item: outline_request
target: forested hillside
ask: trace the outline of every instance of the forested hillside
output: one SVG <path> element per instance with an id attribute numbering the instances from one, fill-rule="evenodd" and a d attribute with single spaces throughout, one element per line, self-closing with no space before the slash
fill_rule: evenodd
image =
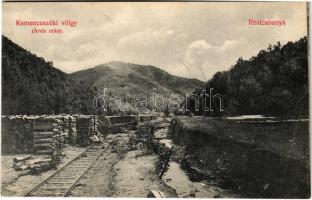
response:
<path id="1" fill-rule="evenodd" d="M 103 88 L 107 88 L 107 96 L 117 95 L 125 100 L 127 99 L 127 95 L 131 95 L 128 101 L 131 110 L 135 109 L 135 97 L 143 96 L 150 101 L 154 91 L 158 95 L 164 98 L 167 101 L 171 94 L 179 95 L 182 102 L 184 99 L 186 94 L 192 93 L 194 87 L 204 87 L 204 82 L 194 79 L 189 79 L 172 75 L 161 69 L 148 65 L 149 66 L 121 62 L 117 61 L 113 61 L 108 63 L 99 65 L 92 68 L 71 74 L 76 80 L 83 81 L 90 88 L 95 88 L 101 92 L 102 92 Z M 153 109 L 154 102 L 148 102 L 147 107 L 149 109 Z"/>
<path id="2" fill-rule="evenodd" d="M 38 57 L 14 43 L 3 35 L 2 40 L 2 114 L 47 114 L 70 113 L 90 113 L 92 108 L 92 103 L 93 91 L 86 88 L 82 82 L 78 82 L 71 79 L 69 75 L 53 67 L 53 63 L 45 61 L 43 58 Z"/>
<path id="3" fill-rule="evenodd" d="M 152 66 L 148 66 L 126 63 L 115 61 L 104 64 L 85 70 L 76 72 L 71 74 L 67 74 L 55 68 L 52 62 L 48 62 L 24 49 L 4 36 L 2 38 L 2 112 L 4 115 L 13 114 L 47 114 L 70 113 L 95 114 L 99 113 L 94 109 L 93 100 L 96 95 L 102 92 L 102 88 L 107 88 L 110 94 L 118 94 L 124 98 L 127 94 L 136 95 L 145 95 L 146 98 L 150 98 L 153 93 L 153 89 L 156 89 L 156 93 L 160 95 L 166 99 L 173 93 L 183 97 L 186 93 L 191 93 L 193 88 L 205 85 L 202 81 L 174 76 L 162 70 Z M 133 108 L 134 102 L 129 102 L 131 111 Z"/>
<path id="4" fill-rule="evenodd" d="M 236 64 L 227 71 L 217 72 L 212 79 L 207 82 L 206 89 L 208 92 L 213 87 L 215 95 L 217 93 L 223 95 L 224 107 L 224 112 L 219 112 L 203 111 L 202 105 L 199 112 L 194 111 L 194 98 L 189 101 L 189 109 L 196 114 L 213 115 L 231 115 L 254 114 L 258 114 L 280 116 L 307 117 L 309 109 L 308 98 L 308 67 L 307 46 L 308 42 L 306 37 L 305 37 L 296 42 L 289 42 L 283 46 L 279 43 L 270 46 L 265 50 L 261 50 L 256 56 L 246 60 L 239 58 Z M 203 92 L 203 89 L 197 89 L 194 93 L 200 96 Z M 218 106 L 218 100 L 215 99 L 214 106 L 216 109 Z M 203 102 L 203 94 L 199 101 Z"/>

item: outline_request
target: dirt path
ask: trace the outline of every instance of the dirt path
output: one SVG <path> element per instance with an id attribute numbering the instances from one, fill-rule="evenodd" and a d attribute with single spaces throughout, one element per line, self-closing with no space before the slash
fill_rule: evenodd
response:
<path id="1" fill-rule="evenodd" d="M 72 191 L 70 196 L 77 197 L 81 196 L 88 197 L 109 197 L 113 194 L 112 187 L 112 181 L 113 175 L 112 171 L 113 167 L 118 161 L 119 159 L 116 153 L 112 153 L 111 148 L 107 148 L 104 152 L 92 166 L 88 171 L 78 182 L 75 187 Z"/>
<path id="2" fill-rule="evenodd" d="M 117 152 L 116 149 L 121 149 L 120 147 L 126 148 L 124 146 L 128 143 L 129 135 L 124 134 L 113 136 L 109 136 L 110 139 L 109 144 L 103 154 L 86 173 L 79 181 L 76 186 L 72 191 L 70 196 L 76 197 L 80 196 L 89 197 L 146 197 L 150 190 L 158 190 L 163 192 L 168 197 L 176 197 L 175 193 L 172 189 L 156 179 L 154 175 L 155 163 L 157 159 L 157 155 L 144 155 L 146 152 L 138 150 Z"/>
<path id="3" fill-rule="evenodd" d="M 163 184 L 162 182 L 158 181 L 154 174 L 155 168 L 155 163 L 157 160 L 157 155 L 142 155 L 145 153 L 137 150 L 128 152 L 124 158 L 115 165 L 114 170 L 116 174 L 114 181 L 114 197 L 147 197 L 148 192 L 151 190 L 155 190 L 162 191 L 166 197 L 177 197 L 174 191 L 170 188 Z"/>
<path id="4" fill-rule="evenodd" d="M 170 165 L 169 169 L 163 178 L 168 186 L 174 188 L 178 196 L 179 197 L 183 197 L 183 198 L 187 197 L 208 198 L 239 198 L 239 196 L 228 191 L 226 191 L 217 186 L 207 184 L 203 182 L 192 182 L 188 177 L 185 172 L 181 169 L 179 164 L 173 161 Z"/>

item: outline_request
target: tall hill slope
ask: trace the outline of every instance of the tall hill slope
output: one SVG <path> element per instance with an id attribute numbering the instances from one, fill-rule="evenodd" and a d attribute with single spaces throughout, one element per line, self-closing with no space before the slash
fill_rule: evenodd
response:
<path id="1" fill-rule="evenodd" d="M 179 96 L 182 100 L 186 94 L 193 92 L 193 88 L 202 87 L 205 83 L 196 79 L 190 79 L 174 76 L 156 67 L 148 65 L 148 66 L 113 61 L 108 63 L 96 66 L 93 68 L 77 72 L 71 74 L 75 80 L 81 81 L 89 87 L 95 87 L 100 93 L 105 87 L 107 90 L 107 96 L 112 95 L 117 95 L 124 100 L 127 96 L 131 95 L 130 103 L 135 104 L 132 100 L 135 101 L 135 97 L 139 97 L 143 96 L 150 100 L 154 94 L 162 97 L 166 101 L 173 94 Z"/>
<path id="2" fill-rule="evenodd" d="M 6 37 L 2 35 L 2 113 L 6 115 L 9 114 L 47 114 L 70 113 L 79 113 L 88 114 L 97 113 L 94 109 L 93 102 L 94 97 L 101 92 L 102 88 L 107 88 L 111 94 L 119 94 L 124 98 L 127 94 L 136 95 L 145 95 L 147 99 L 152 95 L 154 89 L 160 95 L 167 99 L 173 93 L 182 97 L 187 93 L 192 92 L 193 88 L 199 87 L 205 84 L 197 79 L 190 79 L 174 76 L 162 70 L 152 66 L 145 66 L 114 61 L 85 70 L 76 72 L 72 74 L 67 74 L 54 67 L 52 62 L 46 61 L 16 44 Z"/>
<path id="3" fill-rule="evenodd" d="M 206 84 L 206 90 L 213 88 L 215 92 L 223 96 L 224 104 L 224 112 L 218 114 L 234 115 L 257 114 L 291 117 L 308 117 L 309 108 L 308 75 L 308 42 L 307 37 L 304 37 L 295 42 L 289 42 L 282 46 L 279 42 L 274 45 L 269 45 L 266 50 L 262 50 L 255 56 L 247 60 L 241 58 L 232 66 L 230 70 L 218 72 Z M 200 110 L 197 114 L 213 115 L 213 112 Z M 189 109 L 194 111 L 194 104 L 191 105 Z M 201 94 L 202 90 L 196 90 L 197 94 Z"/>
<path id="4" fill-rule="evenodd" d="M 6 37 L 2 35 L 2 114 L 6 115 L 11 114 L 47 114 L 70 113 L 89 113 L 91 110 L 89 104 L 93 91 L 78 82 L 71 79 L 69 75 L 53 67 L 53 62 L 48 62 L 24 49 L 10 40 Z"/>

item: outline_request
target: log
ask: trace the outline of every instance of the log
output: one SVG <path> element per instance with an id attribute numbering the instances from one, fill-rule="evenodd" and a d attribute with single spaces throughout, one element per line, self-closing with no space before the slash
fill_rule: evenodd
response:
<path id="1" fill-rule="evenodd" d="M 33 154 L 40 155 L 53 155 L 54 150 L 50 149 L 48 150 L 43 150 L 35 151 L 35 153 Z"/>
<path id="2" fill-rule="evenodd" d="M 43 163 L 52 162 L 52 158 L 46 158 L 42 159 L 36 158 L 38 159 L 35 159 L 29 162 L 30 165 L 34 165 Z"/>
<path id="3" fill-rule="evenodd" d="M 52 130 L 53 128 L 53 124 L 51 123 L 42 124 L 38 124 L 34 123 L 34 125 L 33 129 L 36 130 Z"/>
<path id="4" fill-rule="evenodd" d="M 59 133 L 61 131 L 57 128 L 54 128 L 53 131 L 55 133 Z"/>
<path id="5" fill-rule="evenodd" d="M 37 139 L 49 138 L 53 137 L 53 132 L 34 132 L 34 138 Z"/>
<path id="6" fill-rule="evenodd" d="M 51 138 L 41 138 L 43 139 L 38 138 L 40 139 L 34 139 L 34 144 L 43 143 L 52 143 L 53 141 L 53 139 Z"/>
<path id="7" fill-rule="evenodd" d="M 32 158 L 32 156 L 30 155 L 28 155 L 26 156 L 13 158 L 13 162 L 15 163 L 28 160 Z"/>
<path id="8" fill-rule="evenodd" d="M 33 147 L 35 149 L 42 149 L 40 150 L 47 149 L 51 149 L 52 145 L 51 143 L 42 143 L 38 144 L 34 144 Z"/>

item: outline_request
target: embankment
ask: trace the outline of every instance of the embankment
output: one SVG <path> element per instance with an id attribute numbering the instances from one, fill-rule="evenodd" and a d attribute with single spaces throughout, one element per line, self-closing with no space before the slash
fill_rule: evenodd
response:
<path id="1" fill-rule="evenodd" d="M 309 130 L 307 121 L 256 121 L 219 119 L 198 117 L 188 118 L 186 117 L 173 119 L 170 129 L 171 137 L 176 145 L 185 146 L 184 158 L 181 164 L 190 169 L 195 170 L 203 175 L 203 177 L 209 177 L 216 180 L 225 187 L 230 188 L 244 194 L 249 197 L 292 198 L 307 198 L 310 196 L 309 153 Z"/>

